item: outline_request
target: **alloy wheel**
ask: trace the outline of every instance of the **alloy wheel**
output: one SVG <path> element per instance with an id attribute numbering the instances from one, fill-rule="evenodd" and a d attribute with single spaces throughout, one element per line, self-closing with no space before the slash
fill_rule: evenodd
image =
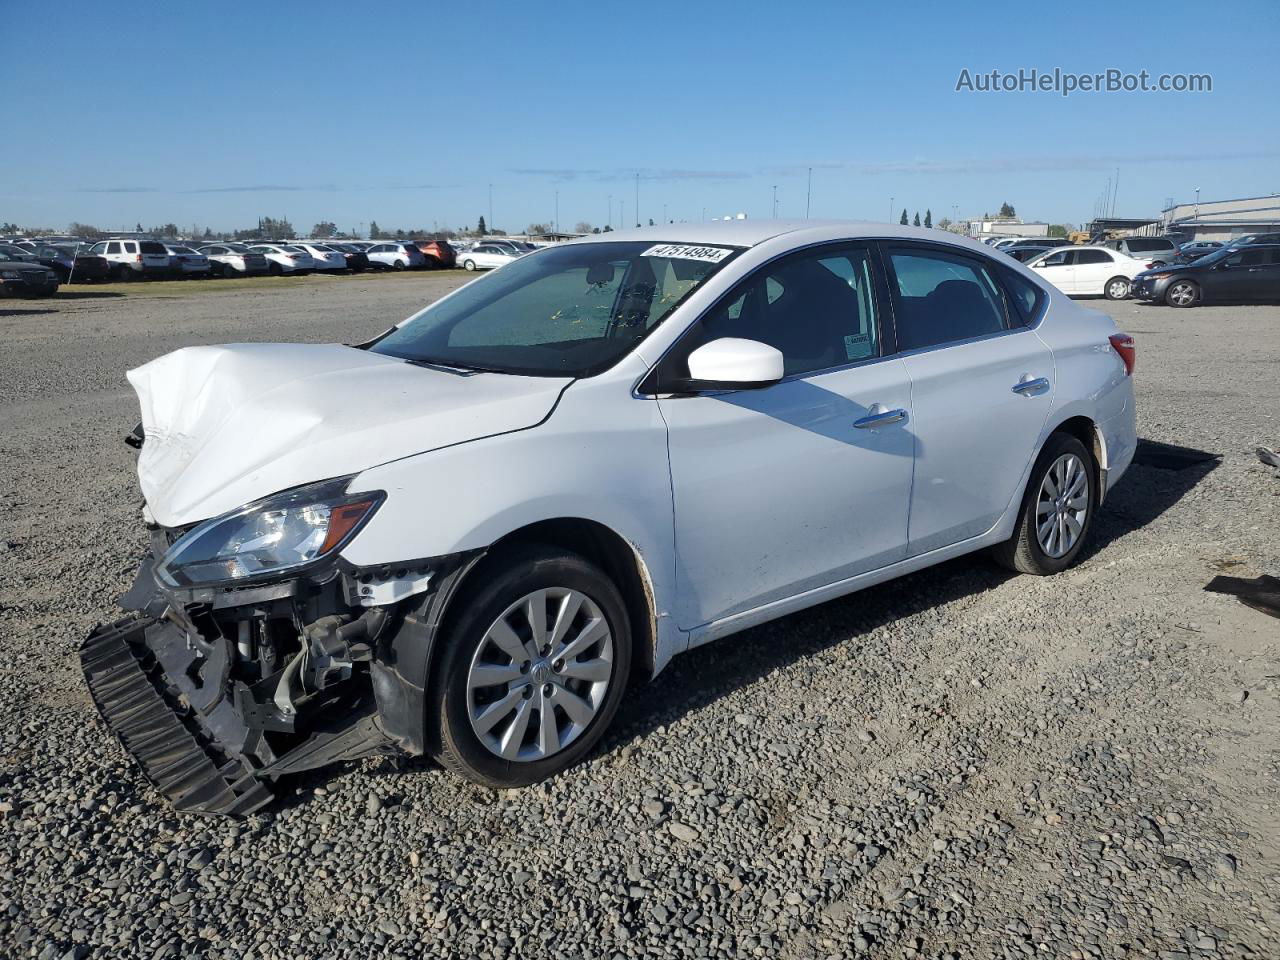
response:
<path id="1" fill-rule="evenodd" d="M 1195 298 L 1195 292 L 1193 287 L 1188 283 L 1183 282 L 1175 284 L 1170 290 L 1168 295 L 1172 301 L 1179 306 L 1186 306 L 1193 302 Z"/>
<path id="2" fill-rule="evenodd" d="M 1036 515 L 1036 529 L 1039 546 L 1049 558 L 1059 559 L 1071 551 L 1083 533 L 1089 506 L 1089 481 L 1086 467 L 1078 455 L 1066 453 L 1056 459 L 1045 473 L 1037 498 Z"/>
<path id="3" fill-rule="evenodd" d="M 1118 300 L 1123 299 L 1128 295 L 1129 289 L 1129 284 L 1125 281 L 1116 280 L 1110 284 L 1109 291 L 1112 299 Z"/>
<path id="4" fill-rule="evenodd" d="M 565 587 L 535 590 L 509 606 L 486 631 L 471 660 L 467 678 L 467 705 L 471 728 L 485 748 L 504 760 L 524 762 L 543 760 L 565 749 L 583 734 L 605 702 L 613 674 L 614 644 L 609 625 L 598 605 L 585 594 Z"/>

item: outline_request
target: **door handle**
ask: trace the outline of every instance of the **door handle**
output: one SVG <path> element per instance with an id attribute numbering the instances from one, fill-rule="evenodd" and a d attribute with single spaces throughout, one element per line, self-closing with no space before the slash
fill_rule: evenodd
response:
<path id="1" fill-rule="evenodd" d="M 1049 389 L 1050 383 L 1047 378 L 1041 377 L 1040 378 L 1028 379 L 1024 378 L 1011 388 L 1013 392 L 1026 396 L 1040 393 Z"/>
<path id="2" fill-rule="evenodd" d="M 874 428 L 894 424 L 906 419 L 908 413 L 903 409 L 889 409 L 882 404 L 876 403 L 870 409 L 868 415 L 853 422 L 855 428 L 863 429 Z"/>

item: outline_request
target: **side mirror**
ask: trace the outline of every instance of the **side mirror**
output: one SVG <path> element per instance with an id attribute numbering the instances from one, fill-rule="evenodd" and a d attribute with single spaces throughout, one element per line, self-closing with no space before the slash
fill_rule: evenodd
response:
<path id="1" fill-rule="evenodd" d="M 784 375 L 784 357 L 777 349 L 761 342 L 739 338 L 720 338 L 697 348 L 688 357 L 690 379 L 679 386 L 683 389 L 694 391 L 703 390 L 756 389 L 771 385 L 781 380 Z"/>

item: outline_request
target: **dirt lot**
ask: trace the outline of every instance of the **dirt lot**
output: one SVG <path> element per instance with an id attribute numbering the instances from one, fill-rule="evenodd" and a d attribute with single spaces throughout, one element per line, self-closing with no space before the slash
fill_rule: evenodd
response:
<path id="1" fill-rule="evenodd" d="M 1137 340 L 1141 435 L 1223 456 L 1180 472 L 1135 465 L 1099 516 L 1093 548 L 1079 567 L 1053 579 L 1012 578 L 979 557 L 962 559 L 695 651 L 627 701 L 613 733 L 588 762 L 548 785 L 495 796 L 421 763 L 366 762 L 304 780 L 280 808 L 242 823 L 174 815 L 149 787 L 96 718 L 76 666 L 76 647 L 95 622 L 111 618 L 143 544 L 131 453 L 120 438 L 138 417 L 123 371 L 181 345 L 238 340 L 360 340 L 462 281 L 455 273 L 231 285 L 167 284 L 117 297 L 110 287 L 73 290 L 55 300 L 0 303 L 0 957 L 830 957 L 1280 957 L 1280 622 L 1202 589 L 1215 574 L 1280 573 L 1280 477 L 1253 457 L 1256 442 L 1280 443 L 1280 307 L 1173 309 L 1121 303 L 1113 312 Z"/>

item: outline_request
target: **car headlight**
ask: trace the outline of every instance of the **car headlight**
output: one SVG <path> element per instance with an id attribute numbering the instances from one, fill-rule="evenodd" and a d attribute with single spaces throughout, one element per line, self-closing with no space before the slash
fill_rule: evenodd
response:
<path id="1" fill-rule="evenodd" d="M 16 271 L 0 271 L 0 278 L 14 280 L 22 278 L 20 272 Z"/>
<path id="2" fill-rule="evenodd" d="M 171 586 L 201 586 L 271 577 L 305 568 L 342 548 L 374 513 L 384 498 L 383 492 L 345 493 L 350 476 L 301 487 L 255 502 L 233 512 L 202 523 L 174 542 L 156 567 L 157 574 Z"/>

